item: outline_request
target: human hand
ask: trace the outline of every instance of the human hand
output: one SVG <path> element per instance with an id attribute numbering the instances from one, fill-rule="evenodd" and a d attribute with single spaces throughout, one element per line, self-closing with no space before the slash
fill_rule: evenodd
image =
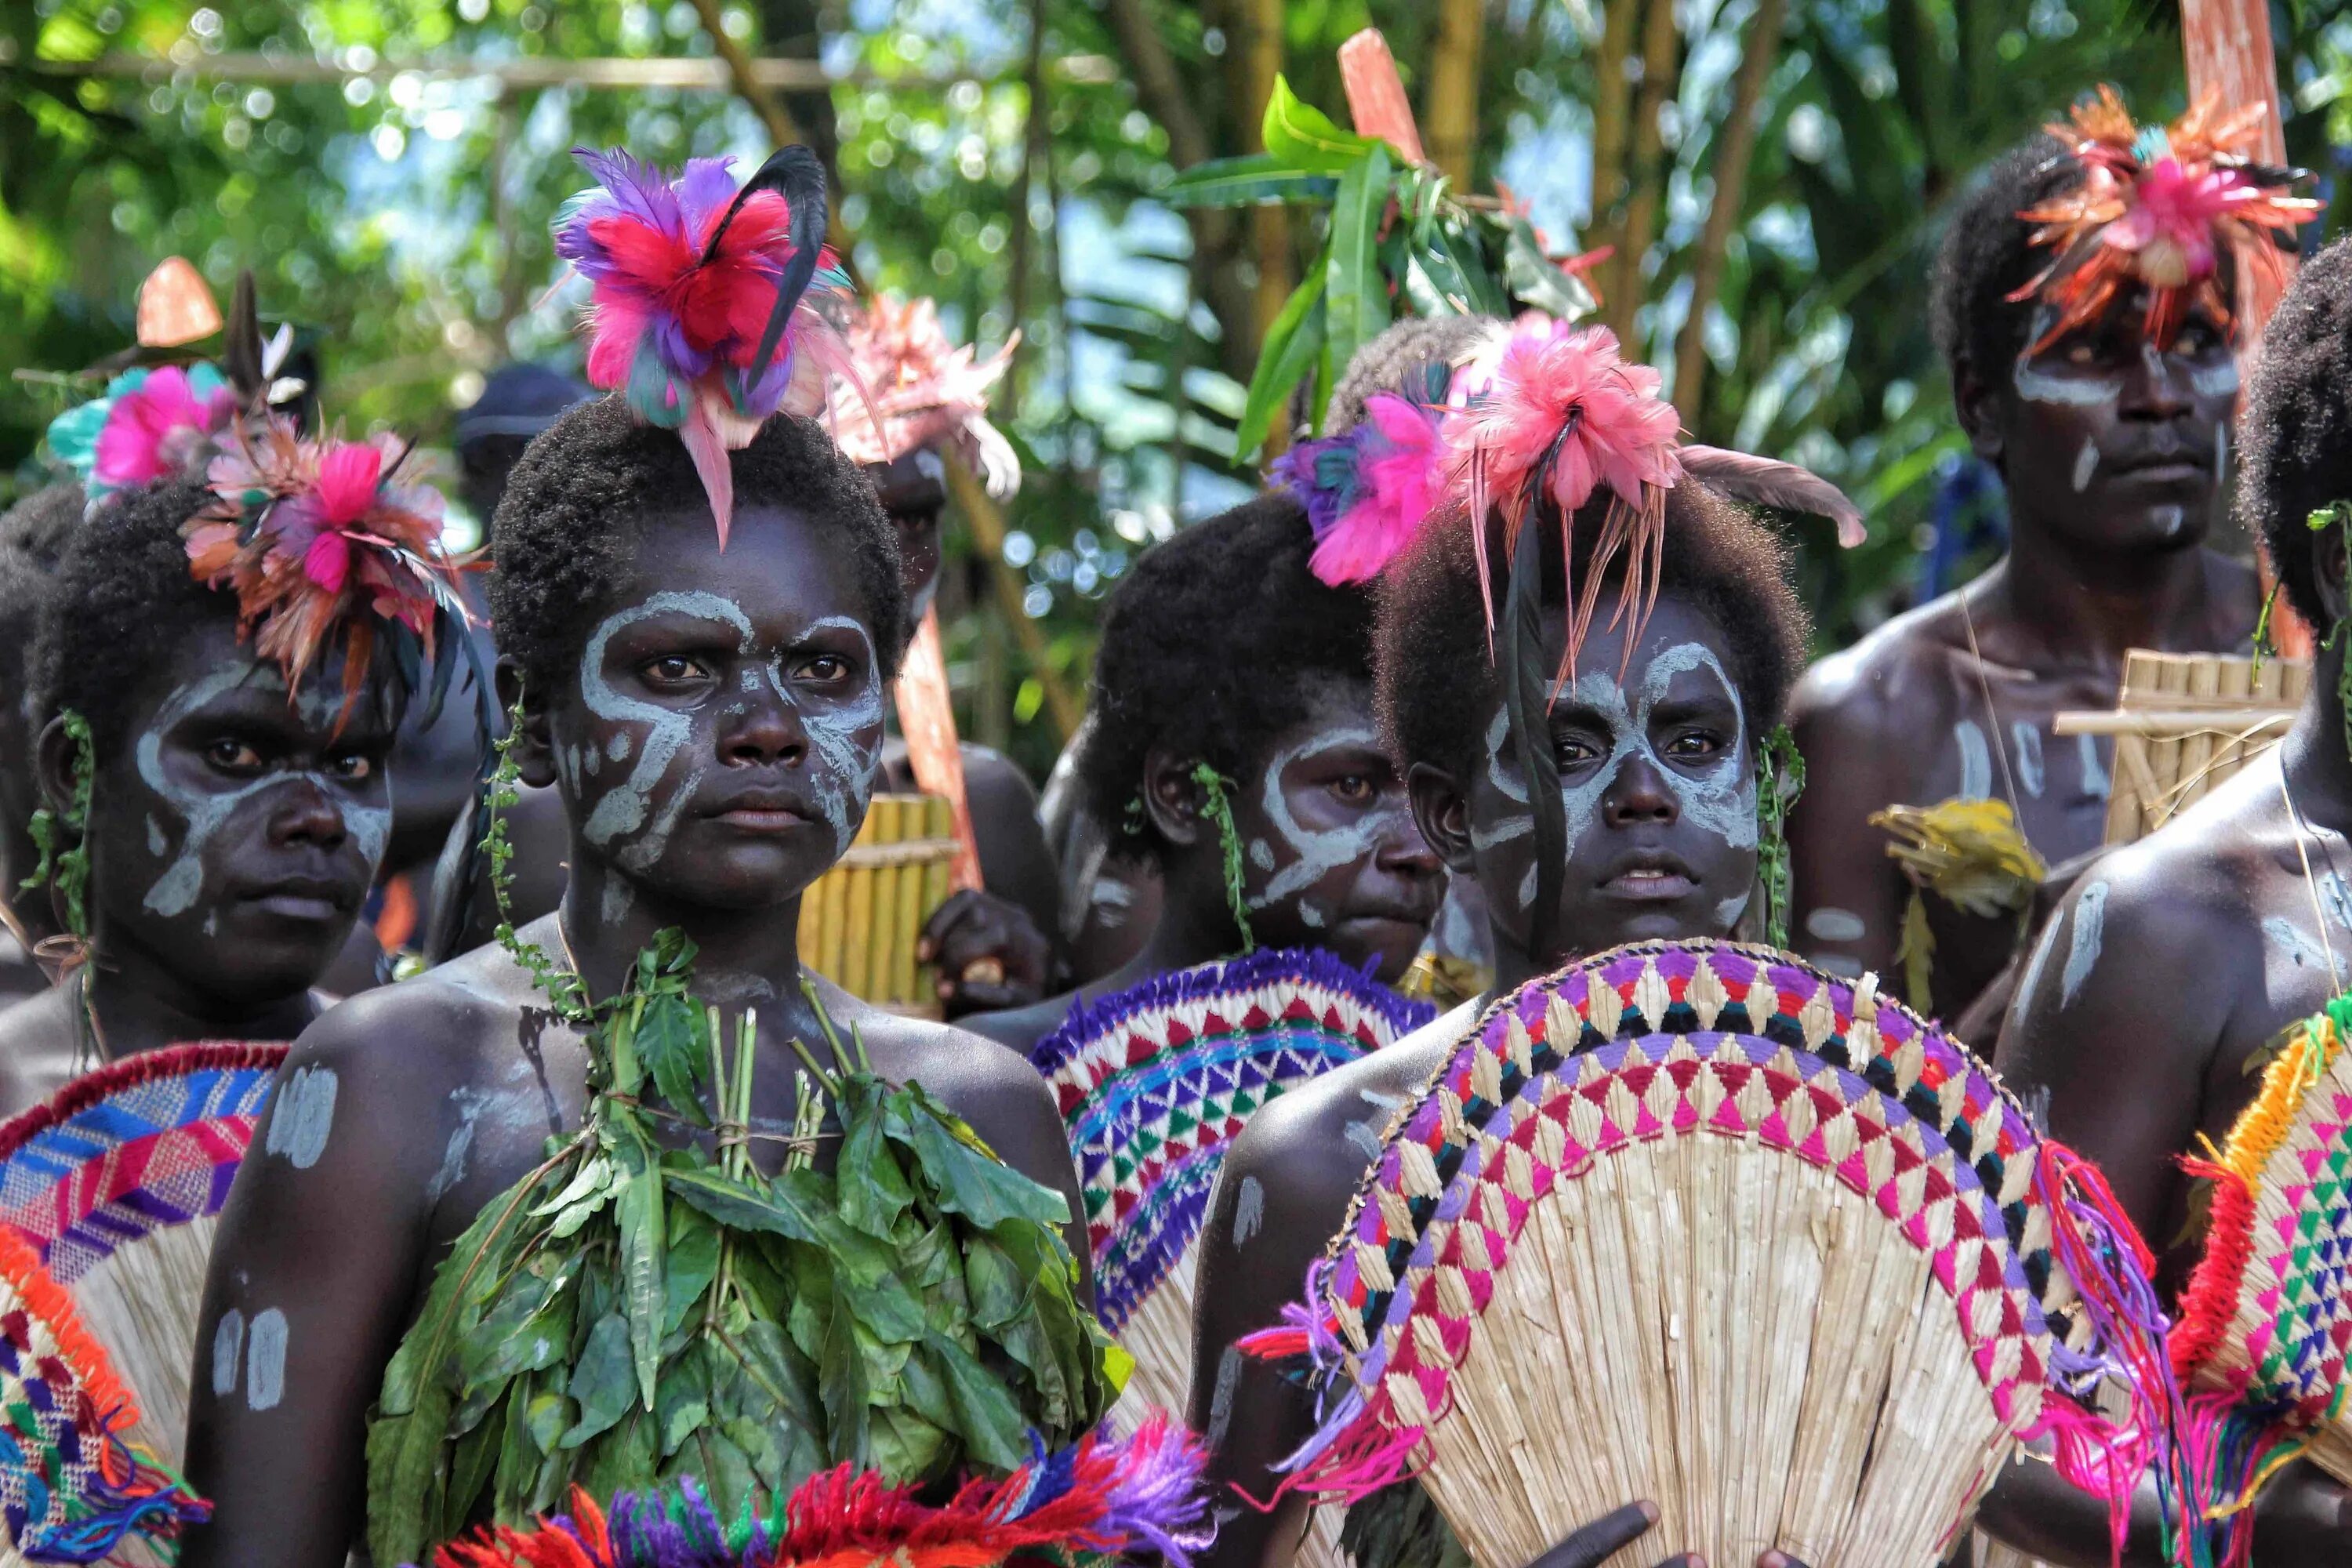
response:
<path id="1" fill-rule="evenodd" d="M 1024 908 L 983 891 L 968 889 L 953 893 L 927 921 L 915 949 L 918 961 L 939 968 L 937 987 L 946 1017 L 1026 1005 L 1045 996 L 1052 963 L 1052 945 Z"/>
<path id="2" fill-rule="evenodd" d="M 1594 1568 L 1650 1530 L 1658 1521 L 1659 1510 L 1654 1502 L 1646 1500 L 1631 1503 L 1578 1530 L 1531 1563 L 1528 1568 Z M 1706 1568 L 1703 1559 L 1694 1553 L 1677 1555 L 1660 1563 L 1658 1568 Z"/>

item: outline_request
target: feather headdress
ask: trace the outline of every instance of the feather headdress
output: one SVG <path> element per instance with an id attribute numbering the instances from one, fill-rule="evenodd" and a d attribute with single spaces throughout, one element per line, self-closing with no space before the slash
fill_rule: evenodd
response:
<path id="1" fill-rule="evenodd" d="M 2075 105 L 2068 121 L 2046 129 L 2085 170 L 2076 187 L 2017 215 L 2037 226 L 2032 243 L 2055 252 L 2049 266 L 2010 298 L 2042 301 L 2030 354 L 2098 318 L 2137 285 L 2149 289 L 2144 332 L 2158 349 L 2168 347 L 2192 307 L 2200 305 L 2229 331 L 2249 315 L 2224 295 L 2220 259 L 2230 256 L 2239 301 L 2263 289 L 2274 300 L 2289 281 L 2289 259 L 2275 239 L 2313 217 L 2322 204 L 2288 194 L 2302 171 L 2260 166 L 2249 157 L 2269 106 L 2257 102 L 2223 115 L 2217 92 L 2207 92 L 2170 128 L 2136 126 L 2116 90 L 2102 85 L 2095 101 Z"/>
<path id="2" fill-rule="evenodd" d="M 143 282 L 139 298 L 138 347 L 106 363 L 119 367 L 126 357 L 136 361 L 108 377 L 100 395 L 58 415 L 45 433 L 51 453 L 75 474 L 93 507 L 124 489 L 176 474 L 199 474 L 226 436 L 234 416 L 292 402 L 308 390 L 305 382 L 279 374 L 294 343 L 291 328 L 284 323 L 267 342 L 261 337 L 251 274 L 240 275 L 231 315 L 225 325 L 202 279 L 185 260 L 170 257 Z M 218 363 L 188 357 L 184 345 L 225 330 L 227 337 Z"/>
<path id="3" fill-rule="evenodd" d="M 1453 367 L 1442 363 L 1428 365 L 1408 394 L 1375 393 L 1365 400 L 1363 416 L 1354 426 L 1333 436 L 1297 443 L 1272 464 L 1271 476 L 1290 489 L 1306 509 L 1318 544 L 1308 565 L 1319 579 L 1333 586 L 1369 582 L 1405 549 L 1443 495 L 1445 466 L 1440 423 L 1447 397 L 1455 382 Z"/>
<path id="4" fill-rule="evenodd" d="M 830 388 L 831 416 L 836 440 L 845 454 L 863 465 L 880 465 L 943 441 L 951 442 L 993 499 L 1003 500 L 1016 492 L 1022 479 L 1018 455 L 986 416 L 992 390 L 1009 370 L 1019 338 L 1017 333 L 984 360 L 971 345 L 953 345 L 940 324 L 935 302 L 927 297 L 902 301 L 877 294 L 846 331 L 853 376 L 835 377 Z"/>
<path id="5" fill-rule="evenodd" d="M 680 434 L 708 492 L 723 551 L 732 519 L 731 452 L 748 445 L 766 419 L 780 410 L 814 416 L 824 405 L 827 379 L 848 369 L 841 335 L 814 307 L 811 296 L 845 294 L 848 280 L 824 243 L 828 212 L 823 166 L 808 149 L 793 145 L 773 154 L 738 191 L 728 158 L 690 160 L 677 180 L 621 151 L 573 153 L 600 185 L 568 201 L 555 221 L 555 250 L 590 281 L 588 380 L 601 390 L 621 390 L 638 418 Z"/>
<path id="6" fill-rule="evenodd" d="M 305 439 L 283 416 L 237 421 L 206 474 L 213 499 L 184 528 L 192 574 L 208 586 L 233 590 L 239 602 L 240 633 L 253 637 L 258 652 L 280 664 L 292 692 L 332 637 L 343 641 L 343 711 L 347 714 L 364 686 L 378 637 L 387 638 L 409 690 L 420 689 L 426 663 L 434 664 L 432 710 L 436 710 L 455 668 L 449 660 L 435 658 L 436 644 L 453 643 L 476 658 L 453 563 L 440 549 L 442 497 L 427 484 L 397 482 L 398 472 L 412 449 L 387 434 L 359 442 Z M 486 671 L 475 668 L 477 689 L 488 692 Z"/>

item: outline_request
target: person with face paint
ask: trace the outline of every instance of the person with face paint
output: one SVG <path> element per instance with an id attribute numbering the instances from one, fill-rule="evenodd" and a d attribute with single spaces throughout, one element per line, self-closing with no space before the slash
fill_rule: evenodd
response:
<path id="1" fill-rule="evenodd" d="M 2135 152 L 2140 135 L 2109 90 L 2098 101 L 1995 163 L 1951 213 L 1936 272 L 1934 324 L 1973 452 L 2001 476 L 2011 529 L 2008 554 L 1974 582 L 1895 619 L 1807 674 L 1791 709 L 1799 747 L 1825 764 L 1790 820 L 1799 952 L 1833 973 L 1876 972 L 1906 991 L 1897 953 L 1913 890 L 1871 816 L 1891 806 L 1962 800 L 2006 805 L 2030 853 L 2053 867 L 2101 845 L 2113 760 L 2106 738 L 2054 736 L 2055 712 L 2113 707 L 2126 650 L 2244 651 L 2259 612 L 2255 574 L 2210 545 L 2228 497 L 2245 299 L 2261 275 L 2284 279 L 2279 241 L 2313 206 L 2286 195 L 2292 174 L 2247 163 L 2252 119 L 2219 123 L 2208 102 L 2171 128 L 2162 156 Z M 1906 996 L 1918 1010 L 1957 1018 L 2011 956 L 2031 886 L 2019 886 L 2007 909 L 1974 915 L 1936 896 L 1921 901 L 1934 942 L 1930 994 Z"/>
<path id="2" fill-rule="evenodd" d="M 1077 1001 L 1096 1002 L 1159 976 L 1257 948 L 1324 948 L 1391 983 L 1411 964 L 1443 895 L 1442 868 L 1413 826 L 1402 781 L 1380 746 L 1371 723 L 1369 595 L 1318 581 L 1308 567 L 1316 542 L 1302 506 L 1287 493 L 1268 493 L 1190 527 L 1144 554 L 1112 597 L 1096 661 L 1091 721 L 1076 767 L 1089 813 L 1111 827 L 1111 855 L 1154 865 L 1163 893 L 1160 919 L 1138 956 L 1083 992 L 968 1021 L 976 1031 L 1025 1051 L 1059 1026 Z"/>
<path id="3" fill-rule="evenodd" d="M 2276 748 L 2148 837 L 2109 852 L 2084 874 L 2036 943 L 2002 1030 L 1995 1064 L 2018 1094 L 2046 1104 L 2049 1131 L 2097 1162 L 2140 1233 L 2164 1247 L 2158 1282 L 2170 1304 L 2202 1251 L 2201 1200 L 2184 1160 L 2220 1145 L 2263 1083 L 2257 1066 L 2284 1032 L 2352 984 L 2352 745 L 2343 685 L 2347 605 L 2344 502 L 2352 500 L 2352 243 L 2337 242 L 2305 265 L 2268 324 L 2244 413 L 2240 510 L 2275 568 L 2287 603 L 2314 627 L 2331 629 L 2294 725 Z M 2255 1560 L 2263 1563 L 2342 1563 L 2352 1547 L 2352 1493 L 2300 1462 L 2263 1490 L 2254 1510 Z M 1994 1497 L 1986 1527 L 2039 1556 L 2105 1548 L 2061 1488 Z"/>
<path id="4" fill-rule="evenodd" d="M 1259 1500 L 1276 1492 L 1281 1461 L 1315 1429 L 1314 1401 L 1279 1368 L 1241 1351 L 1243 1337 L 1276 1323 L 1344 1218 L 1391 1112 L 1446 1058 L 1485 1003 L 1575 957 L 1640 939 L 1727 938 L 1749 917 L 1759 879 L 1760 764 L 1803 657 L 1807 629 L 1780 542 L 1700 473 L 1763 479 L 1774 497 L 1846 517 L 1843 497 L 1799 471 L 1675 444 L 1675 422 L 1654 372 L 1620 360 L 1613 335 L 1528 318 L 1497 343 L 1465 405 L 1444 413 L 1429 521 L 1370 551 L 1381 577 L 1376 637 L 1380 730 L 1404 774 L 1414 820 L 1454 875 L 1479 882 L 1489 915 L 1496 988 L 1387 1047 L 1296 1089 L 1257 1113 L 1231 1146 L 1202 1226 L 1191 1417 L 1212 1447 L 1211 1476 Z M 1209 1560 L 1220 1568 L 1278 1568 L 1302 1551 L 1309 1510 L 1295 1493 L 1271 1508 L 1229 1507 Z M 1560 1544 L 1535 1568 L 1587 1561 L 1591 1533 L 1606 1530 L 1611 1552 L 1633 1542 L 1655 1516 L 1632 1500 L 1620 1513 Z M 1388 1568 L 1433 1562 L 1446 1535 L 1433 1509 L 1400 1495 L 1412 1542 Z M 1512 671 L 1530 674 L 1553 700 L 1513 701 Z M 1571 620 L 1577 593 L 1601 604 L 1578 639 Z M 1608 539 L 1629 514 L 1636 521 L 1630 557 Z"/>
<path id="5" fill-rule="evenodd" d="M 37 633 L 39 605 L 68 541 L 82 518 L 85 502 L 79 484 L 60 481 L 36 491 L 0 515 L 0 1005 L 45 991 L 50 980 L 33 950 L 63 933 L 49 896 L 20 887 L 39 862 L 28 826 L 41 802 L 33 761 L 37 731 L 31 697 L 30 656 Z"/>
<path id="6" fill-rule="evenodd" d="M 1019 458 L 985 416 L 992 390 L 1012 364 L 1011 342 L 984 362 L 948 340 L 931 300 L 870 299 L 847 333 L 856 375 L 836 379 L 830 391 L 829 425 L 845 452 L 864 467 L 898 537 L 908 598 L 910 639 L 932 615 L 941 563 L 941 523 L 948 499 L 946 463 L 950 454 L 976 476 L 992 500 L 1006 500 L 1019 489 Z M 940 996 L 949 1016 L 1034 1003 L 1055 979 L 1060 958 L 1051 936 L 1057 925 L 1058 890 L 1053 854 L 1041 826 L 1036 791 L 1016 764 L 991 748 L 961 743 L 961 775 L 984 889 L 959 890 L 932 913 L 918 943 L 918 958 L 938 966 Z M 904 740 L 894 734 L 884 752 L 885 787 L 901 794 L 922 788 Z M 911 695 L 903 685 L 898 697 L 902 709 Z"/>
<path id="7" fill-rule="evenodd" d="M 291 1068 L 339 1079 L 342 1099 L 310 1162 L 249 1164 L 229 1201 L 208 1282 L 186 1472 L 215 1510 L 182 1552 L 183 1567 L 341 1564 L 368 1514 L 369 1412 L 455 1240 L 611 1091 L 591 1074 L 588 1036 L 551 997 L 574 984 L 593 1002 L 619 995 L 660 931 L 692 942 L 691 996 L 734 1021 L 756 1011 L 756 1078 L 745 1108 L 746 1159 L 772 1175 L 800 1112 L 794 1041 L 856 1040 L 886 1083 L 917 1083 L 1021 1175 L 1070 1199 L 1076 1177 L 1053 1098 L 1025 1060 L 958 1030 L 870 1007 L 803 972 L 795 945 L 800 896 L 851 844 L 879 773 L 884 701 L 908 626 L 897 540 L 865 477 L 804 412 L 821 407 L 824 328 L 801 289 L 843 286 L 818 268 L 825 207 L 815 162 L 797 148 L 778 155 L 739 191 L 723 161 L 697 161 L 674 181 L 623 154 L 582 156 L 605 187 L 569 211 L 557 244 L 595 289 L 590 379 L 629 390 L 565 413 L 518 464 L 498 521 L 491 599 L 500 642 L 499 689 L 517 713 L 511 758 L 525 783 L 557 793 L 569 826 L 570 875 L 562 909 L 489 947 L 337 1008 L 297 1042 Z M 252 1328 L 267 1314 L 278 1327 L 257 1381 Z M 658 1137 L 709 1141 L 671 1115 Z M 688 407 L 680 435 L 657 422 Z M 792 323 L 760 348 L 760 328 Z"/>

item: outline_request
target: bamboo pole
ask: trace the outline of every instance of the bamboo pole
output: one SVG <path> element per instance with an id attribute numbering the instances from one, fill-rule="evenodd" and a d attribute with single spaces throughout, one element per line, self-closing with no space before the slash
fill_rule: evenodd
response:
<path id="1" fill-rule="evenodd" d="M 1477 98 L 1484 29 L 1484 0 L 1439 0 L 1424 109 L 1430 157 L 1461 191 L 1470 187 L 1478 117 Z"/>
<path id="2" fill-rule="evenodd" d="M 1005 527 L 994 502 L 961 462 L 950 455 L 945 466 L 949 491 L 971 529 L 976 548 L 990 566 L 990 574 L 997 598 L 1045 696 L 1045 703 L 1060 742 L 1066 742 L 1083 716 L 1083 704 L 1052 666 L 1043 631 L 1023 608 L 1024 587 L 1018 574 L 1003 561 Z"/>
<path id="3" fill-rule="evenodd" d="M 1733 84 L 1732 100 L 1718 135 L 1717 155 L 1711 160 L 1715 189 L 1692 268 L 1690 306 L 1678 342 L 1674 393 L 1685 427 L 1697 429 L 1703 407 L 1704 382 L 1708 363 L 1704 343 L 1706 310 L 1717 296 L 1729 240 L 1743 214 L 1746 181 L 1758 136 L 1757 110 L 1764 86 L 1779 54 L 1785 0 L 1759 0 Z"/>
<path id="4" fill-rule="evenodd" d="M 1283 0 L 1244 0 L 1240 65 L 1243 78 L 1241 123 L 1244 153 L 1264 153 L 1263 119 L 1283 61 Z M 1269 204 L 1251 207 L 1248 216 L 1251 252 L 1256 269 L 1254 342 L 1262 343 L 1295 287 L 1288 213 L 1284 205 Z M 1268 458 L 1286 445 L 1286 421 L 1277 421 L 1268 444 Z"/>
<path id="5" fill-rule="evenodd" d="M 1643 261 L 1656 232 L 1667 174 L 1663 151 L 1662 110 L 1674 94 L 1679 66 L 1679 50 L 1673 0 L 1651 0 L 1643 26 L 1643 69 L 1631 131 L 1633 148 L 1628 171 L 1629 195 L 1622 243 L 1612 261 L 1614 276 L 1609 312 L 1628 352 L 1643 358 L 1633 334 L 1643 289 Z"/>
<path id="6" fill-rule="evenodd" d="M 1029 100 L 1023 153 L 1011 205 L 1012 226 L 1009 251 L 1009 331 L 1018 333 L 1026 319 L 1030 302 L 1034 235 L 1031 214 L 1036 171 L 1051 156 L 1048 100 L 1045 90 L 1044 48 L 1045 20 L 1045 0 L 1034 0 L 1030 7 L 1031 34 L 1024 78 Z M 1028 333 L 1016 338 L 1006 381 L 1008 404 L 1019 406 L 1024 355 L 1029 342 Z"/>
<path id="7" fill-rule="evenodd" d="M 1627 70 L 1634 43 L 1640 0 L 1607 0 L 1603 32 L 1595 63 L 1594 122 L 1591 186 L 1592 205 L 1589 241 L 1596 246 L 1612 243 L 1622 235 L 1622 205 L 1626 188 L 1625 156 L 1632 88 Z M 1598 270 L 1607 274 L 1612 268 L 1604 261 Z"/>

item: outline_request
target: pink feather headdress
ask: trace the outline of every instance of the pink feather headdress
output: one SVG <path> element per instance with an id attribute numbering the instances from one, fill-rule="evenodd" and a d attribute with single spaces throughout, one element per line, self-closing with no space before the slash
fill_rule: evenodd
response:
<path id="1" fill-rule="evenodd" d="M 2243 305 L 2256 297 L 2276 300 L 2290 280 L 2289 259 L 2274 238 L 2314 218 L 2324 204 L 2288 194 L 2300 171 L 2262 167 L 2251 158 L 2268 105 L 2256 103 L 2222 116 L 2218 93 L 2208 91 L 2171 127 L 2137 127 L 2116 89 L 2102 85 L 2095 100 L 2074 107 L 2069 122 L 2045 128 L 2085 170 L 2075 187 L 2017 215 L 2037 226 L 2032 242 L 2054 252 L 2049 266 L 2009 298 L 2015 301 L 2039 298 L 2048 310 L 2029 354 L 2098 318 L 2138 284 L 2148 289 L 2144 334 L 2159 350 L 2169 347 L 2192 305 L 2201 305 L 2226 331 L 2251 314 Z M 2219 266 L 2224 254 L 2233 261 L 2238 303 L 2225 297 Z"/>
<path id="2" fill-rule="evenodd" d="M 1379 392 L 1366 398 L 1359 423 L 1330 437 L 1297 442 L 1270 465 L 1270 477 L 1289 489 L 1304 506 L 1317 543 L 1308 565 L 1318 578 L 1332 586 L 1370 582 L 1410 545 L 1423 521 L 1443 500 L 1447 462 L 1439 426 L 1450 395 L 1459 399 L 1465 383 L 1449 363 L 1427 364 L 1404 393 Z"/>
<path id="3" fill-rule="evenodd" d="M 1447 491 L 1471 521 L 1490 629 L 1495 619 L 1484 518 L 1499 516 L 1504 552 L 1509 557 L 1537 507 L 1548 503 L 1559 518 L 1564 543 L 1577 512 L 1601 490 L 1609 492 L 1609 510 L 1580 588 L 1570 582 L 1569 637 L 1561 673 L 1570 672 L 1593 616 L 1601 583 L 1622 557 L 1621 601 L 1611 624 L 1628 619 L 1636 634 L 1656 594 L 1666 493 L 1688 475 L 1736 500 L 1780 510 L 1811 512 L 1836 520 L 1841 543 L 1851 548 L 1864 538 L 1861 513 L 1836 488 L 1793 464 L 1681 441 L 1675 407 L 1661 395 L 1661 373 L 1623 357 L 1614 333 L 1603 327 L 1580 327 L 1530 313 L 1470 368 L 1484 382 L 1462 406 L 1447 410 L 1440 432 L 1448 463 Z"/>
<path id="4" fill-rule="evenodd" d="M 831 416 L 836 442 L 851 458 L 864 465 L 884 465 L 917 450 L 950 441 L 992 497 L 1003 500 L 1017 491 L 1021 478 L 1019 458 L 1003 434 L 986 417 L 992 393 L 1009 369 L 1020 336 L 1017 332 L 986 360 L 978 358 L 972 346 L 952 344 L 940 323 L 935 301 L 926 297 L 902 301 L 877 294 L 847 329 L 847 346 L 855 376 L 835 377 L 831 387 Z"/>
<path id="5" fill-rule="evenodd" d="M 795 145 L 777 153 L 738 191 L 727 158 L 690 160 L 676 181 L 623 152 L 573 153 L 600 184 L 567 203 L 555 223 L 555 249 L 593 284 L 587 377 L 599 389 L 621 391 L 640 419 L 679 432 L 709 494 L 722 551 L 730 531 L 733 496 L 730 453 L 749 445 L 762 423 L 780 410 L 813 416 L 824 409 L 828 376 L 848 372 L 846 347 L 810 298 L 847 295 L 847 279 L 824 244 L 827 217 L 824 168 L 809 150 Z"/>

